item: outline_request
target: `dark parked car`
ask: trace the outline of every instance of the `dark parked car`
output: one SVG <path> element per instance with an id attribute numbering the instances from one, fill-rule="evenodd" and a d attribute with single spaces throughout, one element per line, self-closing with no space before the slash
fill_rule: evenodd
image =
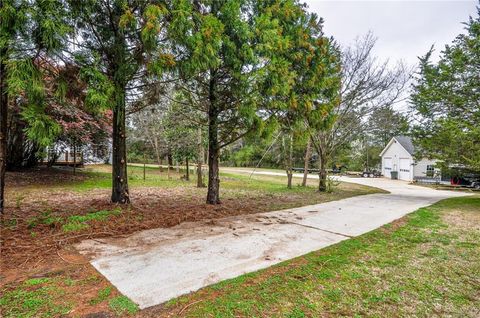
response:
<path id="1" fill-rule="evenodd" d="M 469 187 L 476 189 L 476 190 L 480 190 L 480 176 L 476 175 L 470 175 L 472 176 L 468 176 L 464 177 L 468 184 L 466 185 Z"/>
<path id="2" fill-rule="evenodd" d="M 452 185 L 459 185 L 467 187 L 477 189 L 475 190 L 480 190 L 480 175 L 476 174 L 466 174 L 466 175 L 459 177 L 460 176 L 452 177 L 451 182 Z"/>

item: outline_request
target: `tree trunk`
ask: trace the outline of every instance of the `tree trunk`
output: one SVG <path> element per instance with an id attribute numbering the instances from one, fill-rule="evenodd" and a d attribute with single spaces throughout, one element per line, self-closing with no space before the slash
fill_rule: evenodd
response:
<path id="1" fill-rule="evenodd" d="M 326 163 L 326 159 L 324 155 L 323 154 L 319 154 L 319 186 L 318 190 L 321 192 L 326 192 L 327 190 L 327 180 Z"/>
<path id="2" fill-rule="evenodd" d="M 26 141 L 25 130 L 25 123 L 22 119 L 18 108 L 14 99 L 11 108 L 7 110 L 8 114 L 7 119 L 7 130 L 6 135 L 7 139 L 6 144 L 6 170 L 11 171 L 23 168 L 25 165 L 27 160 L 30 156 L 29 150 L 33 147 L 30 147 L 31 142 Z"/>
<path id="3" fill-rule="evenodd" d="M 220 204 L 219 191 L 220 184 L 219 173 L 219 152 L 213 143 L 210 147 L 208 160 L 209 170 L 208 188 L 207 197 L 207 204 Z"/>
<path id="4" fill-rule="evenodd" d="M 170 148 L 168 150 L 167 158 L 167 162 L 168 166 L 173 167 L 173 159 Z"/>
<path id="5" fill-rule="evenodd" d="M 156 135 L 154 138 L 155 155 L 156 155 L 157 163 L 159 166 L 159 170 L 161 174 L 162 171 L 162 162 L 159 148 L 158 139 Z"/>
<path id="6" fill-rule="evenodd" d="M 56 163 L 60 156 L 59 150 L 58 152 L 56 147 L 55 149 L 55 146 L 52 146 L 52 150 L 50 151 L 49 152 L 48 158 L 47 167 L 50 168 Z M 65 156 L 64 157 L 66 162 L 68 158 L 68 154 L 69 153 L 65 152 Z"/>
<path id="7" fill-rule="evenodd" d="M 128 184 L 127 166 L 126 157 L 126 143 L 125 120 L 125 91 L 124 87 L 117 87 L 116 104 L 113 111 L 113 128 L 112 135 L 113 143 L 112 166 L 112 192 L 111 201 L 114 203 L 122 203 L 120 204 L 130 203 Z"/>
<path id="8" fill-rule="evenodd" d="M 293 134 L 292 131 L 289 135 L 288 145 L 288 149 L 285 142 L 285 138 L 282 139 L 283 143 L 283 146 L 285 154 L 285 168 L 287 176 L 287 188 L 290 189 L 292 188 L 293 168 Z"/>
<path id="9" fill-rule="evenodd" d="M 216 80 L 214 72 L 212 71 L 209 88 L 209 94 L 208 125 L 208 161 L 209 171 L 207 199 L 207 204 L 220 204 L 219 191 L 220 184 L 219 173 L 219 150 L 220 152 L 218 137 L 218 118 L 219 112 L 217 104 L 215 88 Z"/>
<path id="10" fill-rule="evenodd" d="M 7 152 L 6 164 L 6 168 L 8 171 L 12 171 L 20 169 L 23 167 L 26 160 L 26 156 L 30 155 L 26 151 L 25 134 L 24 129 L 25 129 L 24 125 L 18 122 L 12 122 L 18 120 L 15 118 L 10 121 L 10 126 L 7 122 L 8 130 L 6 133 L 7 137 L 6 154 Z"/>
<path id="11" fill-rule="evenodd" d="M 0 63 L 0 213 L 3 217 L 4 207 L 5 179 L 7 153 L 7 124 L 8 102 L 7 88 L 6 75 L 6 68 L 4 63 Z M 2 60 L 6 58 L 6 54 L 5 50 L 2 50 Z"/>
<path id="12" fill-rule="evenodd" d="M 302 186 L 305 187 L 307 185 L 308 171 L 309 167 L 309 163 L 311 156 L 311 140 L 309 136 L 307 143 L 304 161 L 304 173 L 302 182 Z"/>
<path id="13" fill-rule="evenodd" d="M 287 188 L 290 189 L 292 188 L 292 180 L 293 176 L 291 171 L 287 172 Z"/>
<path id="14" fill-rule="evenodd" d="M 76 144 L 74 141 L 73 146 L 73 174 L 76 175 Z"/>
<path id="15" fill-rule="evenodd" d="M 197 186 L 198 188 L 202 188 L 206 186 L 205 185 L 203 181 L 202 164 L 200 161 L 197 164 Z"/>
<path id="16" fill-rule="evenodd" d="M 203 180 L 202 168 L 204 153 L 204 151 L 202 143 L 202 133 L 201 128 L 198 128 L 198 144 L 197 165 L 197 188 L 201 188 L 205 187 Z"/>
<path id="17" fill-rule="evenodd" d="M 209 147 L 208 145 L 204 147 L 204 155 L 203 162 L 208 163 L 209 153 Z"/>
<path id="18" fill-rule="evenodd" d="M 189 181 L 190 180 L 189 176 L 190 178 L 189 173 L 190 175 L 189 166 L 189 160 L 187 156 L 186 159 L 186 181 Z"/>
<path id="19" fill-rule="evenodd" d="M 168 156 L 167 157 L 167 180 L 170 180 L 171 176 L 170 178 L 170 162 Z"/>
<path id="20" fill-rule="evenodd" d="M 144 152 L 143 161 L 143 179 L 145 182 L 146 178 L 146 155 Z"/>

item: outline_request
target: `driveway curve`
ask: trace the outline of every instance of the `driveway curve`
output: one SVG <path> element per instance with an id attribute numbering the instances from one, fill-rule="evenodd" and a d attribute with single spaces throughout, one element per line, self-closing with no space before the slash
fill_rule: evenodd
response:
<path id="1" fill-rule="evenodd" d="M 446 198 L 467 195 L 461 192 L 441 191 L 407 184 L 406 182 L 381 178 L 371 179 L 339 177 L 340 181 L 357 183 L 384 189 L 391 193 L 359 196 L 326 203 L 272 212 L 232 217 L 206 222 L 184 223 L 172 228 L 164 228 L 142 231 L 125 238 L 113 238 L 97 240 L 86 240 L 77 245 L 77 249 L 91 258 L 91 264 L 125 295 L 143 308 L 159 304 L 174 298 L 220 281 L 271 266 L 278 263 L 365 233 L 391 222 L 417 209 Z M 281 173 L 261 171 L 257 174 L 277 175 Z"/>

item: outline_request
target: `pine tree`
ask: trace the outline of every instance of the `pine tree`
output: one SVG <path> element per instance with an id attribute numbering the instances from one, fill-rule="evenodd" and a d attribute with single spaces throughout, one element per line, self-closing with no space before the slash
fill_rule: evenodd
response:
<path id="1" fill-rule="evenodd" d="M 68 0 L 77 35 L 72 41 L 76 49 L 73 53 L 76 62 L 82 69 L 83 77 L 89 85 L 86 100 L 92 107 L 109 108 L 113 110 L 112 141 L 112 202 L 121 203 L 130 203 L 128 184 L 126 149 L 126 128 L 125 123 L 127 112 L 127 107 L 140 103 L 138 95 L 144 98 L 144 91 L 152 88 L 151 83 L 144 83 L 149 75 L 162 73 L 164 66 L 173 64 L 171 55 L 165 54 L 159 49 L 161 41 L 165 41 L 167 7 L 163 1 L 132 0 L 88 0 L 82 1 Z"/>
<path id="2" fill-rule="evenodd" d="M 466 25 L 466 33 L 458 35 L 451 45 L 447 45 L 440 55 L 440 60 L 436 63 L 431 62 L 431 56 L 433 48 L 422 58 L 411 98 L 412 109 L 416 112 L 418 123 L 413 129 L 415 142 L 419 145 L 420 155 L 440 160 L 445 167 L 453 165 L 461 165 L 480 170 L 480 27 L 480 7 L 477 16 L 470 18 Z"/>
<path id="3" fill-rule="evenodd" d="M 190 95 L 191 106 L 201 111 L 206 115 L 208 128 L 208 164 L 209 168 L 207 204 L 220 204 L 220 193 L 219 158 L 221 149 L 254 131 L 261 125 L 261 120 L 257 112 L 259 95 L 258 79 L 265 66 L 261 64 L 255 50 L 268 28 L 273 29 L 267 16 L 261 16 L 254 9 L 255 1 L 241 0 L 222 0 L 214 1 L 177 1 L 182 7 L 181 13 L 172 18 L 172 24 L 182 26 L 177 28 L 172 36 L 175 41 L 175 53 L 180 56 L 180 73 L 184 81 L 182 85 L 183 92 Z"/>
<path id="4" fill-rule="evenodd" d="M 269 80 L 265 82 L 265 101 L 267 108 L 274 112 L 275 118 L 279 121 L 283 136 L 285 169 L 287 173 L 287 185 L 290 189 L 292 185 L 293 167 L 292 151 L 295 137 L 310 133 L 304 123 L 310 123 L 312 130 L 323 129 L 324 120 L 329 117 L 335 105 L 335 98 L 338 93 L 340 82 L 340 64 L 339 51 L 332 39 L 326 37 L 323 33 L 323 21 L 315 14 L 307 12 L 305 7 L 301 5 L 296 1 L 281 1 L 267 10 L 278 23 L 282 33 L 282 45 L 277 45 L 274 50 L 270 50 L 265 53 L 276 63 L 272 63 L 273 71 L 268 73 Z M 272 81 L 285 84 L 283 86 L 271 85 Z"/>

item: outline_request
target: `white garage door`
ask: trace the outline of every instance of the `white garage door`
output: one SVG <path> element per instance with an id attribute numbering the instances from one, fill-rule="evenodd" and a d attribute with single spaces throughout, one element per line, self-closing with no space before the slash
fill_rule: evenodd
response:
<path id="1" fill-rule="evenodd" d="M 404 180 L 411 181 L 410 174 L 410 169 L 412 169 L 411 164 L 411 159 L 409 158 L 400 158 L 399 165 L 399 179 Z"/>

